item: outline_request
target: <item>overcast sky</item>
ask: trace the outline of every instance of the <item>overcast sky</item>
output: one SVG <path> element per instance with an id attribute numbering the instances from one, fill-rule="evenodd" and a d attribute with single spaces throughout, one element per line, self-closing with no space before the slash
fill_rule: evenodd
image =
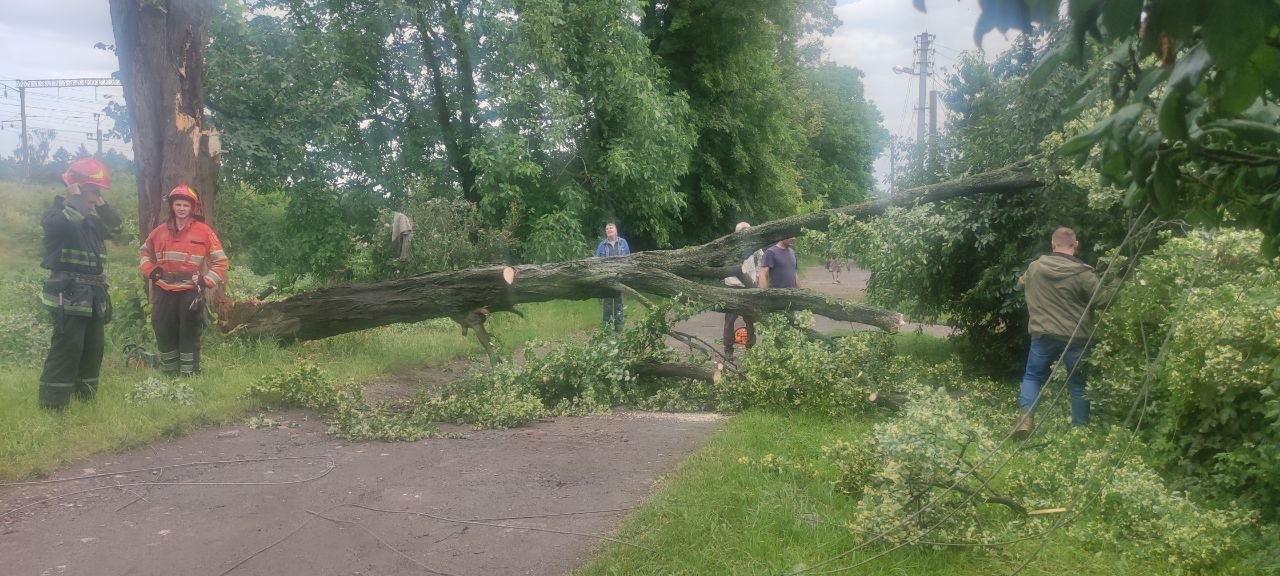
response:
<path id="1" fill-rule="evenodd" d="M 914 138 L 917 78 L 892 72 L 893 66 L 913 67 L 915 36 L 925 31 L 935 35 L 935 80 L 939 82 L 961 51 L 976 50 L 971 36 L 978 14 L 977 0 L 927 0 L 928 14 L 913 9 L 911 0 L 838 0 L 836 11 L 843 24 L 826 42 L 828 60 L 862 70 L 868 98 L 880 109 L 886 126 L 892 133 Z M 19 101 L 12 80 L 108 77 L 119 68 L 113 54 L 93 47 L 96 42 L 114 43 L 106 0 L 3 0 L 4 9 L 0 11 L 0 84 L 8 84 L 11 89 L 0 88 L 0 155 L 11 156 L 19 141 Z M 33 88 L 27 90 L 28 129 L 51 128 L 59 132 L 54 144 L 74 151 L 82 142 L 92 150 L 94 145 L 85 134 L 94 131 L 94 116 L 111 98 L 120 99 L 120 88 Z M 994 31 L 982 43 L 989 55 L 1003 51 L 1010 42 Z M 120 142 L 107 142 L 107 146 L 128 152 L 130 146 Z M 884 160 L 876 164 L 880 173 L 887 169 Z"/>

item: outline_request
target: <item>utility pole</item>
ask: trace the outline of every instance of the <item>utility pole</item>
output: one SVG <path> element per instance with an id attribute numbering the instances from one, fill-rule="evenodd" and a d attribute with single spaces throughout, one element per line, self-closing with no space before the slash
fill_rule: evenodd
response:
<path id="1" fill-rule="evenodd" d="M 935 36 L 923 31 L 920 35 L 916 36 L 917 46 L 915 53 L 917 58 L 915 74 L 918 78 L 918 116 L 916 136 L 918 145 L 924 142 L 926 112 L 926 100 L 928 85 L 928 79 L 931 72 L 931 64 L 930 59 L 932 52 L 931 44 Z"/>
<path id="2" fill-rule="evenodd" d="M 25 178 L 30 180 L 31 165 L 30 150 L 28 142 L 27 118 L 25 101 L 26 89 L 31 88 L 91 87 L 110 86 L 122 86 L 121 80 L 113 78 L 80 78 L 78 79 L 24 80 L 14 80 L 19 94 L 20 104 L 22 157 L 25 170 Z M 101 153 L 101 141 L 99 141 L 99 153 Z"/>
<path id="3" fill-rule="evenodd" d="M 92 141 L 96 141 L 97 145 L 96 157 L 101 159 L 103 152 L 103 141 L 110 138 L 104 138 L 100 126 L 100 113 L 94 113 L 95 120 L 96 132 L 91 132 L 87 133 L 87 138 Z"/>
<path id="4" fill-rule="evenodd" d="M 925 137 L 927 111 L 934 109 L 928 98 L 928 79 L 932 72 L 932 65 L 931 58 L 933 54 L 932 44 L 936 36 L 925 31 L 915 37 L 916 43 L 915 54 L 916 60 L 911 68 L 900 66 L 893 66 L 893 72 L 918 76 L 918 102 L 915 109 L 917 113 L 916 130 L 916 144 L 922 151 L 921 161 L 924 161 L 924 152 L 927 148 Z M 936 113 L 930 130 L 930 134 L 936 133 Z"/>

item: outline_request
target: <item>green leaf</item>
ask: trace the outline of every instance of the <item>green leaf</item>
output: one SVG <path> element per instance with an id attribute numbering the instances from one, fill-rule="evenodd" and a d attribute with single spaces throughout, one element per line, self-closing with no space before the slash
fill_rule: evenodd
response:
<path id="1" fill-rule="evenodd" d="M 1160 105 L 1159 112 L 1159 128 L 1169 140 L 1185 140 L 1189 138 L 1185 109 L 1185 101 L 1186 91 L 1181 88 L 1173 88 L 1166 95 Z"/>
<path id="2" fill-rule="evenodd" d="M 1266 144 L 1274 142 L 1280 142 L 1280 126 L 1242 119 L 1222 119 L 1203 124 L 1202 128 L 1207 131 L 1214 130 L 1224 130 L 1231 133 L 1236 139 L 1258 144 Z"/>
<path id="3" fill-rule="evenodd" d="M 1265 38 L 1274 21 L 1276 7 L 1272 0 L 1215 0 L 1212 9 L 1205 10 L 1205 17 L 1201 27 L 1201 32 L 1204 42 L 1213 58 L 1215 65 L 1221 69 L 1232 69 L 1245 62 Z"/>
<path id="4" fill-rule="evenodd" d="M 1217 112 L 1230 115 L 1238 114 L 1251 106 L 1262 95 L 1263 89 L 1262 79 L 1258 75 L 1255 68 L 1251 66 L 1243 66 L 1220 72 L 1219 76 L 1222 80 L 1218 84 Z"/>
<path id="5" fill-rule="evenodd" d="M 1250 58 L 1250 62 L 1255 68 L 1269 90 L 1276 94 L 1280 94 L 1280 48 L 1264 44 L 1257 48 Z"/>
<path id="6" fill-rule="evenodd" d="M 1053 73 L 1069 56 L 1069 51 L 1065 45 L 1060 44 L 1046 53 L 1044 57 L 1037 63 L 1027 78 L 1027 85 L 1031 88 L 1039 88 L 1044 87 Z"/>
<path id="7" fill-rule="evenodd" d="M 1108 0 L 1103 4 L 1101 18 L 1105 31 L 1110 38 L 1121 38 L 1126 37 L 1134 33 L 1138 27 L 1143 1 L 1141 0 Z"/>
<path id="8" fill-rule="evenodd" d="M 1197 84 L 1206 70 L 1212 65 L 1212 59 L 1202 43 L 1197 45 L 1177 61 L 1170 74 L 1169 82 L 1171 86 L 1188 88 Z"/>
<path id="9" fill-rule="evenodd" d="M 1133 94 L 1133 97 L 1144 98 L 1148 97 L 1160 84 L 1167 80 L 1170 70 L 1161 68 L 1143 70 L 1142 78 L 1137 88 Z"/>
<path id="10" fill-rule="evenodd" d="M 1060 147 L 1058 152 L 1063 155 L 1069 156 L 1087 152 L 1111 129 L 1115 116 L 1113 115 L 1100 121 L 1089 130 L 1065 141 Z"/>
<path id="11" fill-rule="evenodd" d="M 1100 169 L 1101 174 L 1106 182 L 1124 185 L 1131 177 L 1129 166 L 1129 156 L 1123 149 L 1112 141 L 1108 141 L 1103 147 L 1102 158 Z"/>
<path id="12" fill-rule="evenodd" d="M 1161 214 L 1170 214 L 1175 210 L 1180 191 L 1178 172 L 1168 157 L 1157 156 L 1152 176 L 1151 187 L 1153 205 Z"/>
<path id="13" fill-rule="evenodd" d="M 1135 126 L 1145 107 L 1144 103 L 1131 103 L 1122 107 L 1112 115 L 1112 134 L 1115 139 L 1124 139 Z"/>

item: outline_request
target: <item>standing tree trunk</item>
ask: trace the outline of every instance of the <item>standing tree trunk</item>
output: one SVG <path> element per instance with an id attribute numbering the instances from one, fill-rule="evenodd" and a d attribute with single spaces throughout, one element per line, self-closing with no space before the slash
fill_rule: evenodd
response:
<path id="1" fill-rule="evenodd" d="M 212 0 L 109 0 L 126 104 L 132 121 L 134 153 L 137 170 L 140 241 L 168 216 L 164 197 L 175 185 L 184 184 L 194 187 L 200 198 L 199 211 L 212 223 L 217 178 L 219 149 L 217 133 L 204 127 L 204 74 L 203 51 L 207 44 Z"/>

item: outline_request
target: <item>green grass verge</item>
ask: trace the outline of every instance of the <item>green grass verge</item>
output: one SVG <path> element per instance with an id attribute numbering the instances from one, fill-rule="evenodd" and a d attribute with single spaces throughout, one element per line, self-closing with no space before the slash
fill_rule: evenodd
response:
<path id="1" fill-rule="evenodd" d="M 820 447 L 840 439 L 856 442 L 870 432 L 874 419 L 838 421 L 806 414 L 750 412 L 732 418 L 708 443 L 659 484 L 656 496 L 624 522 L 616 537 L 632 545 L 607 543 L 597 558 L 573 574 L 580 576 L 648 574 L 683 575 L 833 574 L 970 576 L 1013 573 L 1025 561 L 1032 560 L 1019 574 L 1028 575 L 1110 576 L 1117 574 L 1171 575 L 1178 573 L 1161 561 L 1130 561 L 1113 545 L 1086 543 L 1056 535 L 991 549 L 917 546 L 893 550 L 874 544 L 856 551 L 857 541 L 843 523 L 854 513 L 854 499 L 832 489 Z M 1268 545 L 1260 539 L 1215 574 L 1270 574 L 1275 564 L 1266 560 Z M 743 462 L 744 458 L 756 462 L 770 454 L 783 456 L 782 465 L 771 468 Z"/>

